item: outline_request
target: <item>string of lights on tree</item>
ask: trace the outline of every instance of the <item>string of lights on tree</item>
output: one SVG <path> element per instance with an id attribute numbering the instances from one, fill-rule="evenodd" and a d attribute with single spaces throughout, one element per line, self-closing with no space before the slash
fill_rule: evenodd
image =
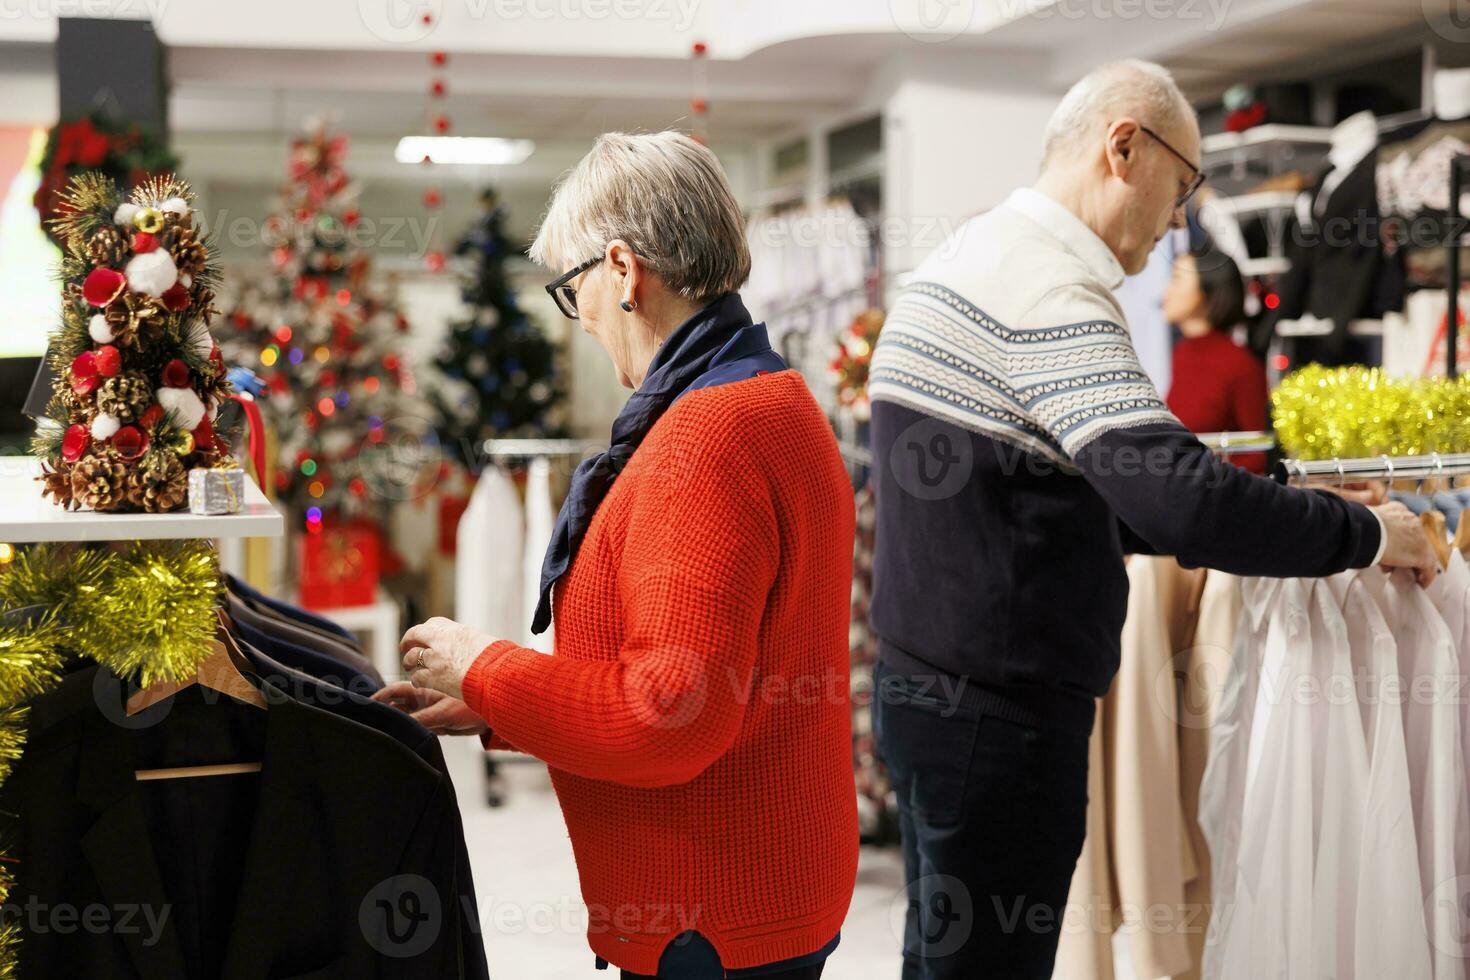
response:
<path id="1" fill-rule="evenodd" d="M 272 275 L 238 289 L 230 298 L 220 341 L 231 363 L 253 368 L 267 387 L 262 409 L 279 437 L 278 495 L 304 523 L 308 532 L 320 532 L 325 519 L 382 516 L 386 506 L 412 492 L 415 463 L 405 472 L 402 450 L 405 440 L 425 455 L 435 450 L 429 406 L 417 392 L 414 376 L 400 351 L 410 324 L 397 307 L 392 284 L 374 273 L 369 259 L 359 246 L 363 219 L 357 205 L 358 188 L 345 169 L 348 140 L 317 122 L 292 144 L 278 210 L 264 222 L 262 235 L 270 251 Z"/>

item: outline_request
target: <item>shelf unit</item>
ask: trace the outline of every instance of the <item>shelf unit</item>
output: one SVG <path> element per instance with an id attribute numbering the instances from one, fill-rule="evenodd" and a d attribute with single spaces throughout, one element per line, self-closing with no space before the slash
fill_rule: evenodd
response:
<path id="1" fill-rule="evenodd" d="M 159 514 L 139 513 L 100 513 L 89 510 L 68 511 L 42 495 L 37 477 L 41 471 L 40 459 L 19 457 L 0 457 L 0 541 L 15 544 L 48 541 L 93 542 L 144 539 L 223 539 L 284 536 L 284 519 L 254 482 L 247 477 L 241 511 L 235 514 L 207 516 L 181 512 Z"/>
<path id="2" fill-rule="evenodd" d="M 1276 335 L 1280 337 L 1317 337 L 1329 335 L 1333 328 L 1333 321 L 1308 317 L 1300 320 L 1284 319 L 1276 323 Z M 1351 336 L 1362 337 L 1383 336 L 1383 321 L 1378 319 L 1360 319 L 1350 321 L 1347 332 Z"/>

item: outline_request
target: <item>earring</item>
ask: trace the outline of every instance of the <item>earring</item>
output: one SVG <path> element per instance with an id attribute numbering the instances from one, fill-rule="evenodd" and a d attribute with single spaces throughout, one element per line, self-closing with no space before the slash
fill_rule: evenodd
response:
<path id="1" fill-rule="evenodd" d="M 625 312 L 631 312 L 635 310 L 637 306 L 636 301 L 631 301 L 625 300 L 620 303 L 621 309 Z"/>

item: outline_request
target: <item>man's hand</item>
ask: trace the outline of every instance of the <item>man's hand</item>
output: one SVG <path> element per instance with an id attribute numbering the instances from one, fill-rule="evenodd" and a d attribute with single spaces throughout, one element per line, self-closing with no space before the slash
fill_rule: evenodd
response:
<path id="1" fill-rule="evenodd" d="M 419 687 L 405 681 L 390 684 L 374 694 L 373 699 L 390 705 L 404 711 L 436 735 L 483 735 L 488 729 L 486 722 L 462 701 L 436 690 Z"/>
<path id="2" fill-rule="evenodd" d="M 1414 569 L 1416 578 L 1421 586 L 1427 586 L 1433 582 L 1439 570 L 1437 559 L 1418 518 L 1400 502 L 1391 501 L 1371 508 L 1383 522 L 1387 540 L 1381 563 L 1386 568 L 1404 567 Z"/>

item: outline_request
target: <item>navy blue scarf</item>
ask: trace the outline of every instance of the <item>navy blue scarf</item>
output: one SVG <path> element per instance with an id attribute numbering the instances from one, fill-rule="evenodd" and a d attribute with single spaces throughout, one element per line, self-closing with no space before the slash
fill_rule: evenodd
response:
<path id="1" fill-rule="evenodd" d="M 754 324 L 737 293 L 720 297 L 684 321 L 667 338 L 651 360 L 645 380 L 630 397 L 612 425 L 610 449 L 582 462 L 572 476 L 569 491 L 560 511 L 541 571 L 539 600 L 532 622 L 532 633 L 543 633 L 551 623 L 551 596 L 554 584 L 570 567 L 595 512 L 632 455 L 661 416 L 682 394 L 694 389 L 785 368 L 785 363 L 771 350 L 764 324 Z"/>

